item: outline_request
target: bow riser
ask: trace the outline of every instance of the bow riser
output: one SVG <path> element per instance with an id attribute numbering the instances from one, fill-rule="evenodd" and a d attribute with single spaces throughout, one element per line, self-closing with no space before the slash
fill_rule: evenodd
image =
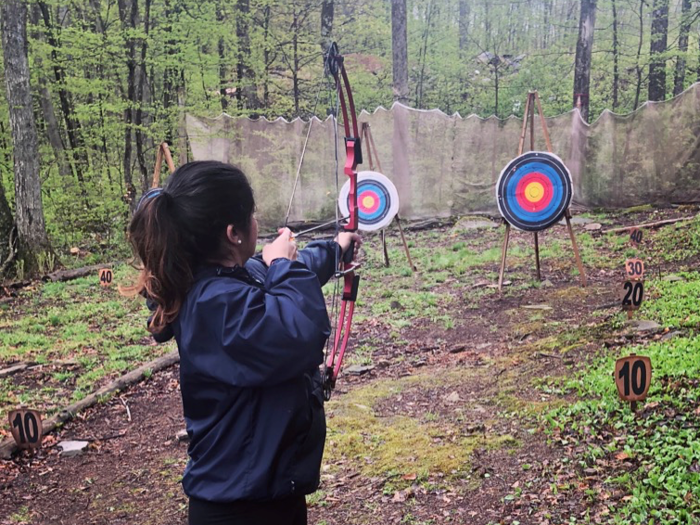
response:
<path id="1" fill-rule="evenodd" d="M 346 163 L 344 169 L 344 174 L 350 178 L 350 188 L 348 197 L 349 205 L 349 217 L 348 224 L 344 225 L 344 230 L 353 232 L 357 230 L 359 225 L 359 211 L 357 207 L 357 166 L 361 161 L 361 144 L 359 138 L 346 137 L 345 141 L 346 145 Z"/>

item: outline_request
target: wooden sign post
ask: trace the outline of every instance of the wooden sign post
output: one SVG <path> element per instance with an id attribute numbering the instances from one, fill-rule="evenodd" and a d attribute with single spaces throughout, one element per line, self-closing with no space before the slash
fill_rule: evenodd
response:
<path id="1" fill-rule="evenodd" d="M 375 162 L 379 173 L 383 173 L 369 123 L 363 122 L 361 129 L 361 136 L 364 143 L 369 161 L 369 167 L 370 171 L 375 171 Z M 412 260 L 407 242 L 406 241 L 399 214 L 394 215 L 398 227 L 400 235 L 409 265 L 412 272 L 417 272 L 417 269 Z M 386 229 L 381 228 L 381 237 L 383 248 L 385 263 L 386 268 L 390 266 L 385 234 Z"/>
<path id="2" fill-rule="evenodd" d="M 640 307 L 644 298 L 644 282 L 645 264 L 640 258 L 633 258 L 625 260 L 625 271 L 627 280 L 622 284 L 621 295 L 621 304 L 623 311 L 627 311 L 627 318 L 631 320 L 633 311 L 638 310 Z M 638 248 L 643 238 L 642 230 L 638 228 L 633 228 L 630 233 L 630 241 L 633 247 Z"/>

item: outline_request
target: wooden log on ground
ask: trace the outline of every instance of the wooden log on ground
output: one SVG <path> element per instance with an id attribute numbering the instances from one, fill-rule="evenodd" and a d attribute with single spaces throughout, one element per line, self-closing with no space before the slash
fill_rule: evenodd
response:
<path id="1" fill-rule="evenodd" d="M 171 366 L 179 361 L 179 352 L 176 350 L 145 364 L 121 377 L 77 402 L 63 409 L 54 416 L 43 422 L 43 436 L 52 431 L 59 425 L 73 418 L 78 413 L 113 393 L 137 382 L 143 378 Z M 13 438 L 0 442 L 0 459 L 10 459 L 12 455 L 18 448 Z"/>
<path id="2" fill-rule="evenodd" d="M 687 218 L 669 219 L 655 222 L 629 226 L 625 227 L 615 228 L 603 231 L 603 233 L 622 233 L 637 228 L 654 228 L 676 223 L 690 221 L 697 217 L 685 217 Z"/>
<path id="3" fill-rule="evenodd" d="M 101 268 L 111 267 L 110 263 L 109 264 L 94 265 L 76 269 L 59 271 L 48 274 L 41 279 L 45 281 L 58 282 L 67 281 L 87 276 L 92 274 L 96 274 Z"/>
<path id="4" fill-rule="evenodd" d="M 70 366 L 80 364 L 75 360 L 62 360 L 64 361 L 42 362 L 17 362 L 6 368 L 0 370 L 0 379 L 6 377 L 10 376 L 25 370 L 41 367 L 60 366 Z"/>

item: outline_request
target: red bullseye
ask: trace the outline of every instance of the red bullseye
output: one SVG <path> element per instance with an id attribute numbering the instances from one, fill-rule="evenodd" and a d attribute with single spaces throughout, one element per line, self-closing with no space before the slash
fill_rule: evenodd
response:
<path id="1" fill-rule="evenodd" d="M 358 209 L 362 212 L 367 214 L 371 214 L 377 211 L 381 203 L 379 195 L 375 191 L 366 190 L 361 193 L 358 197 Z"/>
<path id="2" fill-rule="evenodd" d="M 534 213 L 544 210 L 550 203 L 553 197 L 553 190 L 551 181 L 544 174 L 537 172 L 533 172 L 523 176 L 518 183 L 516 189 L 516 199 L 518 203 L 524 210 Z"/>

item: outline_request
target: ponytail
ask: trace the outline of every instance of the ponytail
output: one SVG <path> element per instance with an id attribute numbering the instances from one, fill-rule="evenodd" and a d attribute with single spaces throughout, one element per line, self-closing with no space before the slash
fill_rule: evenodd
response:
<path id="1" fill-rule="evenodd" d="M 142 294 L 154 301 L 157 305 L 148 330 L 157 334 L 175 320 L 193 282 L 193 276 L 198 266 L 220 256 L 227 226 L 232 223 L 238 230 L 248 232 L 255 207 L 252 189 L 246 177 L 238 168 L 218 162 L 205 161 L 185 164 L 172 175 L 163 190 L 151 190 L 143 196 L 129 226 L 129 239 L 135 254 L 141 262 L 140 273 L 134 285 L 121 288 L 122 293 L 132 296 Z"/>

